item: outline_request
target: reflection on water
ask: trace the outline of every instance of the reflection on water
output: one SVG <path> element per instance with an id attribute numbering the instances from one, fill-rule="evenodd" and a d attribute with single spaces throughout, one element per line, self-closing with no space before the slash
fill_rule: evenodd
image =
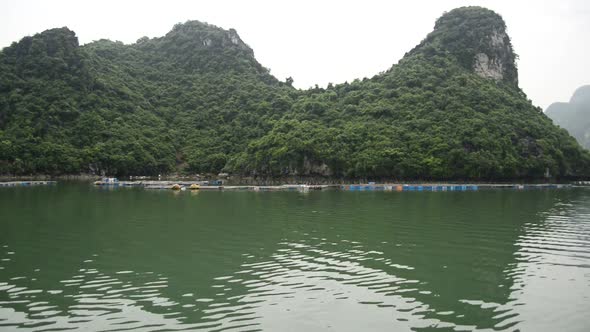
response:
<path id="1" fill-rule="evenodd" d="M 506 271 L 514 281 L 509 302 L 513 316 L 506 319 L 524 330 L 587 331 L 590 326 L 589 314 L 590 304 L 590 197 L 583 196 L 576 199 L 556 203 L 553 208 L 541 214 L 542 223 L 526 222 L 523 226 L 524 231 L 517 241 L 518 250 L 515 254 L 517 262 Z"/>
<path id="2" fill-rule="evenodd" d="M 346 192 L 288 193 L 237 193 L 205 192 L 194 196 L 190 193 L 150 192 L 133 189 L 102 191 L 83 185 L 70 184 L 49 188 L 12 188 L 0 190 L 0 330 L 58 331 L 71 329 L 110 331 L 132 330 L 145 331 L 193 330 L 214 331 L 369 331 L 484 330 L 585 331 L 589 325 L 590 298 L 590 192 L 582 190 L 562 190 L 519 192 L 506 191 L 463 193 L 350 193 Z"/>

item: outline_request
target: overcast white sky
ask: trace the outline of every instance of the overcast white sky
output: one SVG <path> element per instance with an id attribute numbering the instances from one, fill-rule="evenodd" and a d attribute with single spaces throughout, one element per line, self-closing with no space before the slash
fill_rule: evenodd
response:
<path id="1" fill-rule="evenodd" d="M 554 101 L 567 101 L 575 89 L 584 84 L 590 84 L 590 0 L 551 0 L 529 1 L 505 0 L 482 1 L 478 0 L 338 1 L 303 0 L 293 1 L 268 0 L 233 1 L 227 0 L 191 1 L 145 1 L 0 0 L 0 48 L 27 36 L 50 28 L 66 26 L 76 32 L 81 44 L 104 38 L 131 43 L 143 36 L 156 37 L 164 35 L 176 23 L 188 20 L 201 20 L 227 29 L 235 28 L 243 40 L 252 47 L 259 62 L 266 67 L 280 80 L 292 75 L 296 87 L 306 88 L 316 84 L 324 87 L 328 82 L 339 83 L 357 78 L 370 77 L 398 62 L 403 55 L 422 40 L 432 30 L 435 20 L 444 12 L 464 5 L 480 5 L 495 10 L 505 19 L 516 52 L 521 57 L 518 62 L 520 85 L 535 105 L 545 108 Z"/>

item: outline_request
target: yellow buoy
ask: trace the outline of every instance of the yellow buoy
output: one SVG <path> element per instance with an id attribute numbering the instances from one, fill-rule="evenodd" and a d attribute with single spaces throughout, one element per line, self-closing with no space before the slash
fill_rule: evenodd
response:
<path id="1" fill-rule="evenodd" d="M 196 184 L 192 183 L 194 184 L 191 184 L 189 188 L 192 190 L 196 190 L 200 189 L 200 185 Z"/>

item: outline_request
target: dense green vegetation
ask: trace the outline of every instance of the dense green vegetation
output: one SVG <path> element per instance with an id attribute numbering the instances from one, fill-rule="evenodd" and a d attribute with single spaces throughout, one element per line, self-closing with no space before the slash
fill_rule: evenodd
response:
<path id="1" fill-rule="evenodd" d="M 590 84 L 577 89 L 568 103 L 557 102 L 552 104 L 547 108 L 546 113 L 555 123 L 564 128 L 573 136 L 574 136 L 583 147 L 590 150 Z"/>
<path id="2" fill-rule="evenodd" d="M 195 21 L 178 24 L 165 37 L 149 39 L 145 37 L 130 45 L 104 40 L 80 46 L 74 33 L 66 28 L 48 30 L 7 47 L 0 54 L 0 173 L 23 174 L 103 173 L 117 175 L 149 175 L 174 172 L 195 173 L 224 171 L 238 174 L 259 176 L 314 175 L 350 177 L 446 179 L 487 179 L 542 178 L 548 169 L 553 177 L 576 177 L 590 175 L 590 157 L 565 130 L 557 128 L 538 108 L 534 107 L 518 87 L 514 54 L 501 16 L 480 7 L 465 7 L 446 13 L 436 23 L 434 31 L 396 65 L 373 78 L 304 91 L 293 88 L 290 79 L 280 82 L 255 60 L 252 50 L 240 40 L 236 32 Z M 475 55 L 485 53 L 492 63 L 501 63 L 503 78 L 497 81 L 474 73 Z"/>

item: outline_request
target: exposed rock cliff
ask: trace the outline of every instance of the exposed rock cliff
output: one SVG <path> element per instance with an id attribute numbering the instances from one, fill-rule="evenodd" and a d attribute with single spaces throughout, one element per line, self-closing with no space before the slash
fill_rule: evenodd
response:
<path id="1" fill-rule="evenodd" d="M 465 68 L 471 69 L 479 76 L 505 82 L 518 86 L 518 75 L 515 61 L 517 57 L 513 50 L 510 39 L 506 32 L 506 26 L 501 16 L 490 10 L 479 7 L 462 7 L 450 11 L 439 18 L 436 22 L 434 29 L 421 44 L 416 47 L 412 52 L 428 51 L 433 49 L 453 54 Z"/>

